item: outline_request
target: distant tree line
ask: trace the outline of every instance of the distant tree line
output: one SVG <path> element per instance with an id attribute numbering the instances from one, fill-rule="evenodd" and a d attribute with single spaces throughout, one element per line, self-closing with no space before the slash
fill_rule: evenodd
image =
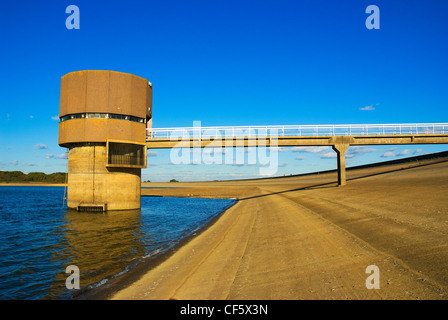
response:
<path id="1" fill-rule="evenodd" d="M 27 174 L 20 171 L 0 171 L 0 182 L 16 183 L 23 182 L 32 182 L 55 183 L 65 183 L 66 179 L 66 173 L 60 172 L 53 173 L 49 174 L 46 174 L 42 172 L 31 172 Z"/>

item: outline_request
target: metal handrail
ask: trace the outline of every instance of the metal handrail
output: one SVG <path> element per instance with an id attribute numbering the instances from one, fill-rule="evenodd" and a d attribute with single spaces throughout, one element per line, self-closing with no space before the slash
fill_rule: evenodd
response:
<path id="1" fill-rule="evenodd" d="M 189 127 L 167 128 L 147 128 L 147 139 L 168 139 L 174 137 L 223 137 L 246 137 L 275 136 L 279 137 L 292 136 L 329 136 L 352 135 L 415 135 L 438 134 L 448 134 L 448 123 L 411 123 L 409 124 L 361 124 L 339 125 L 283 125 L 277 126 L 273 125 L 269 126 L 230 126 L 208 127 Z"/>

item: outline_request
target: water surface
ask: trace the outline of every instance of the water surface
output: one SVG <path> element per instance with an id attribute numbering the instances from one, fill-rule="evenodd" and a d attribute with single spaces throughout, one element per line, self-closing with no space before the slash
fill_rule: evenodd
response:
<path id="1" fill-rule="evenodd" d="M 110 212 L 104 214 L 79 212 L 63 208 L 62 202 L 64 187 L 0 186 L 0 299 L 67 299 L 74 293 L 65 287 L 65 280 L 70 275 L 65 273 L 65 268 L 70 265 L 76 265 L 80 271 L 80 282 L 82 289 L 99 286 L 115 276 L 126 272 L 147 257 L 167 250 L 203 226 L 218 214 L 233 204 L 236 200 L 163 197 L 141 197 L 141 210 Z"/>

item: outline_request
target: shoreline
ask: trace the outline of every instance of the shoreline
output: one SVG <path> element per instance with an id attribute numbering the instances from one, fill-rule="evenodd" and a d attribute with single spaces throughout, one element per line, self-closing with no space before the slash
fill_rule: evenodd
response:
<path id="1" fill-rule="evenodd" d="M 121 275 L 117 276 L 113 275 L 106 283 L 96 288 L 85 288 L 80 292 L 73 294 L 69 299 L 76 300 L 105 300 L 109 299 L 117 292 L 130 286 L 149 270 L 154 268 L 161 264 L 196 237 L 203 233 L 209 228 L 227 211 L 238 204 L 238 199 L 236 201 L 219 212 L 206 223 L 198 229 L 194 231 L 189 235 L 181 239 L 167 250 L 143 259 L 128 271 Z"/>
<path id="2" fill-rule="evenodd" d="M 286 176 L 280 176 L 232 180 L 195 181 L 178 182 L 174 183 L 170 182 L 142 182 L 142 191 L 146 188 L 177 189 L 186 188 L 179 185 L 188 184 L 189 189 L 196 184 L 207 183 L 216 183 L 261 182 L 267 182 L 271 180 L 306 177 L 308 176 L 319 175 L 332 174 L 337 172 L 336 168 L 329 170 L 305 173 L 297 174 Z M 368 164 L 360 165 L 346 168 L 347 172 L 359 171 L 364 169 L 379 168 L 387 166 L 400 166 L 407 163 L 412 167 L 421 165 L 427 162 L 428 163 L 433 164 L 439 158 L 441 162 L 448 161 L 448 151 L 441 152 L 397 159 Z M 66 183 L 31 182 L 30 182 L 0 182 L 0 186 L 67 186 Z M 152 187 L 155 185 L 161 185 L 158 187 Z M 419 162 L 416 165 L 415 162 Z"/>

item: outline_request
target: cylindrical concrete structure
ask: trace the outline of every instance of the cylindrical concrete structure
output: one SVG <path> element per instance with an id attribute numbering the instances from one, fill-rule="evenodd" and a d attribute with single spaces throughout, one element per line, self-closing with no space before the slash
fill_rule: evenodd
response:
<path id="1" fill-rule="evenodd" d="M 61 82 L 59 138 L 59 145 L 69 149 L 68 168 L 67 207 L 87 211 L 126 210 L 140 208 L 140 200 L 141 168 L 146 168 L 146 127 L 151 124 L 152 86 L 146 79 L 130 74 L 111 71 L 86 70 L 70 73 L 62 77 Z"/>

